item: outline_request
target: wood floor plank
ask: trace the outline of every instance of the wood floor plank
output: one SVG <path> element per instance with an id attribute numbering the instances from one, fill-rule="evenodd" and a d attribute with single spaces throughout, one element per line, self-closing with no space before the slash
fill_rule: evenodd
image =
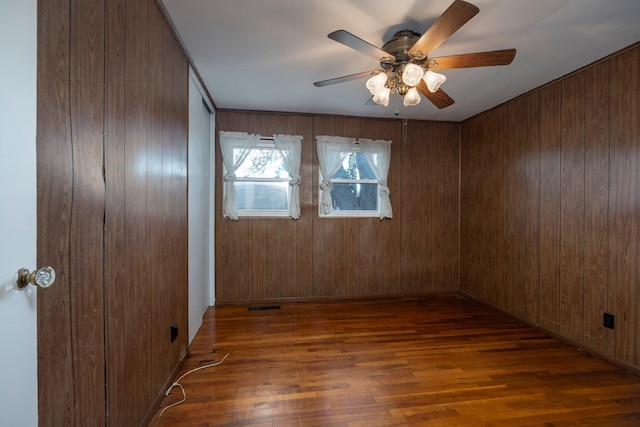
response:
<path id="1" fill-rule="evenodd" d="M 640 378 L 556 340 L 477 302 L 452 295 L 387 300 L 291 303 L 282 303 L 279 309 L 250 311 L 246 306 L 223 306 L 209 309 L 181 373 L 218 362 L 228 353 L 228 357 L 222 364 L 195 371 L 180 381 L 187 395 L 186 402 L 157 413 L 151 427 L 178 426 L 338 426 L 342 427 L 413 426 L 573 426 L 577 425 L 618 426 L 640 426 Z M 176 386 L 162 404 L 161 410 L 182 399 L 180 389 Z"/>

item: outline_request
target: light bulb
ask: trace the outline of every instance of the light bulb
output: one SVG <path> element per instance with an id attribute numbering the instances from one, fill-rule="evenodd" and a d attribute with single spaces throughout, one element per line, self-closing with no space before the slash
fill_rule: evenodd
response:
<path id="1" fill-rule="evenodd" d="M 410 89 L 409 89 L 407 93 L 404 97 L 404 101 L 403 102 L 404 106 L 413 106 L 417 105 L 421 102 L 421 98 L 416 88 L 414 87 Z"/>
<path id="2" fill-rule="evenodd" d="M 434 72 L 429 70 L 425 73 L 423 78 L 430 92 L 434 93 L 440 88 L 441 84 L 445 82 L 446 78 L 444 75 Z"/>
<path id="3" fill-rule="evenodd" d="M 403 82 L 409 86 L 416 86 L 420 81 L 423 77 L 424 73 L 423 69 L 419 66 L 412 63 L 406 65 L 402 75 Z"/>
<path id="4" fill-rule="evenodd" d="M 384 72 L 380 72 L 369 79 L 366 83 L 366 87 L 370 90 L 371 94 L 375 96 L 383 90 L 387 81 L 388 75 Z"/>
<path id="5" fill-rule="evenodd" d="M 373 100 L 376 104 L 384 106 L 388 106 L 389 101 L 390 89 L 386 87 L 383 87 L 381 91 L 373 96 Z"/>

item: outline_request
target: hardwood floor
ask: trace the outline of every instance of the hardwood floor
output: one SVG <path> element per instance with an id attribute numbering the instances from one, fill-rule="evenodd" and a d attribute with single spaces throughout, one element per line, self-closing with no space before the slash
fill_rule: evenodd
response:
<path id="1" fill-rule="evenodd" d="M 181 380 L 188 400 L 154 417 L 151 426 L 349 426 L 608 426 L 640 426 L 640 378 L 567 345 L 484 306 L 457 296 L 435 296 L 430 298 L 312 303 L 282 303 L 280 309 L 248 310 L 247 306 L 223 306 L 209 309 L 182 372 L 219 361 L 229 352 L 228 358 L 220 365 L 196 371 Z M 161 409 L 183 398 L 180 389 L 176 386 L 162 404 Z"/>

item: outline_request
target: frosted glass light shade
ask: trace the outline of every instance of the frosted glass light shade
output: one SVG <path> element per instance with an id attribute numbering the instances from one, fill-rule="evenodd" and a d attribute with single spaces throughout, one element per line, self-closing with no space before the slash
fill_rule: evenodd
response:
<path id="1" fill-rule="evenodd" d="M 409 89 L 407 93 L 404 97 L 404 101 L 403 102 L 404 106 L 414 106 L 419 104 L 421 100 L 421 98 L 416 88 L 414 87 L 410 89 Z"/>
<path id="2" fill-rule="evenodd" d="M 423 69 L 419 66 L 412 63 L 406 65 L 402 75 L 402 79 L 405 84 L 409 86 L 416 86 L 420 81 L 423 77 L 424 73 Z"/>
<path id="3" fill-rule="evenodd" d="M 386 82 L 388 77 L 386 73 L 380 72 L 374 76 L 369 79 L 366 83 L 366 87 L 374 96 L 380 93 L 385 87 Z"/>
<path id="4" fill-rule="evenodd" d="M 445 81 L 446 77 L 443 75 L 429 70 L 425 73 L 423 78 L 426 84 L 429 91 L 433 93 L 436 92 Z"/>
<path id="5" fill-rule="evenodd" d="M 378 93 L 373 95 L 373 100 L 376 104 L 384 106 L 388 106 L 389 102 L 390 89 L 385 87 L 383 87 L 383 89 Z"/>

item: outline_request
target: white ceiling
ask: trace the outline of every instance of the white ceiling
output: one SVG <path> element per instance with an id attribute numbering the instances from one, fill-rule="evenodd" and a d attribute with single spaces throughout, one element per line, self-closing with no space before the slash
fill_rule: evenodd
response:
<path id="1" fill-rule="evenodd" d="M 397 30 L 408 29 L 423 33 L 454 0 L 162 0 L 167 11 L 215 103 L 217 108 L 347 115 L 390 118 L 395 117 L 428 120 L 461 121 L 591 63 L 640 40 L 640 0 L 468 0 L 480 8 L 480 12 L 432 53 L 432 57 L 511 48 L 518 49 L 511 65 L 440 71 L 448 78 L 441 88 L 456 101 L 452 106 L 439 110 L 425 98 L 417 107 L 403 107 L 400 96 L 393 94 L 388 107 L 365 105 L 370 96 L 363 79 L 319 88 L 313 82 L 379 68 L 375 59 L 328 38 L 326 34 L 341 28 L 380 48 Z"/>

